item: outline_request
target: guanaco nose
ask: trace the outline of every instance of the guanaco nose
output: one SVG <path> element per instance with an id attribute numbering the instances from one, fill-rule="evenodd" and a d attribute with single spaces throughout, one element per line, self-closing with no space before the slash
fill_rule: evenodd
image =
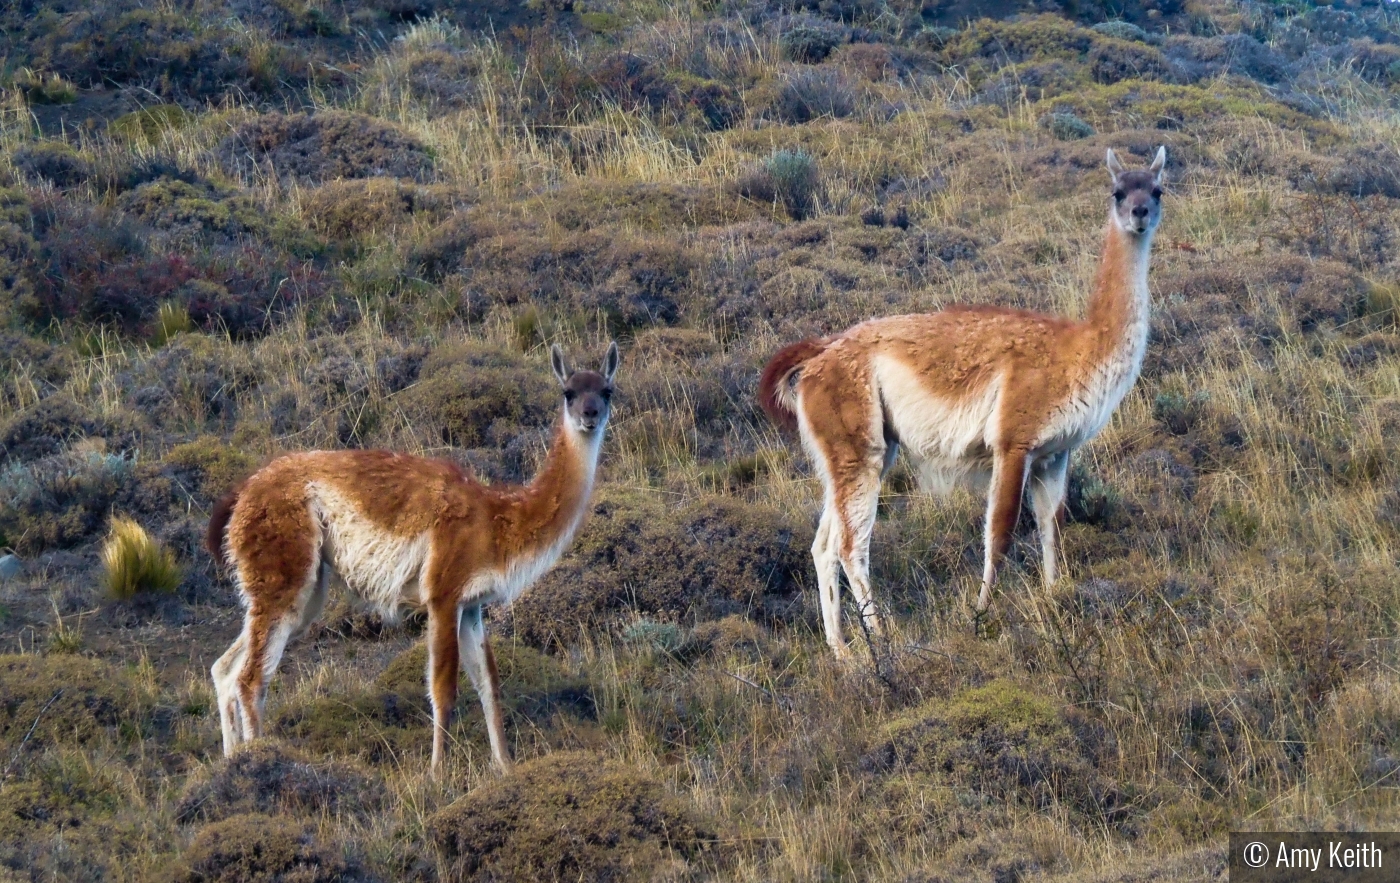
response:
<path id="1" fill-rule="evenodd" d="M 587 404 L 583 410 L 583 416 L 589 420 L 595 420 L 599 414 L 599 408 L 594 404 Z"/>
<path id="2" fill-rule="evenodd" d="M 1145 206 L 1138 205 L 1132 209 L 1132 214 L 1135 218 L 1142 219 L 1146 218 L 1149 213 L 1149 209 Z"/>

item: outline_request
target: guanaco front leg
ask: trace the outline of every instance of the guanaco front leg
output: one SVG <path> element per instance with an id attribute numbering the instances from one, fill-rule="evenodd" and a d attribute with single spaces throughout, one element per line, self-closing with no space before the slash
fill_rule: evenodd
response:
<path id="1" fill-rule="evenodd" d="M 433 742 L 431 767 L 434 775 L 440 774 L 447 733 L 457 696 L 459 672 L 459 643 L 455 608 L 444 605 L 429 606 L 428 625 L 428 651 L 427 674 L 433 717 Z"/>
<path id="2" fill-rule="evenodd" d="M 503 773 L 509 772 L 512 764 L 504 733 L 499 674 L 492 650 L 486 638 L 481 607 L 477 605 L 464 608 L 459 614 L 458 635 L 460 646 L 460 661 L 472 682 L 480 700 L 487 727 L 489 741 L 494 761 Z"/>
<path id="3" fill-rule="evenodd" d="M 1070 451 L 1063 451 L 1032 465 L 1030 488 L 1031 502 L 1041 543 L 1043 580 L 1047 586 L 1054 584 L 1058 579 L 1060 523 L 1063 515 L 1063 506 L 1067 484 L 1067 470 L 1070 457 Z"/>
<path id="4" fill-rule="evenodd" d="M 984 528 L 985 554 L 983 581 L 976 607 L 979 616 L 985 612 L 989 604 L 998 566 L 1009 547 L 1015 525 L 1019 515 L 1027 472 L 1028 456 L 1024 449 L 1015 448 L 998 452 L 995 456 L 989 493 L 987 514 Z"/>

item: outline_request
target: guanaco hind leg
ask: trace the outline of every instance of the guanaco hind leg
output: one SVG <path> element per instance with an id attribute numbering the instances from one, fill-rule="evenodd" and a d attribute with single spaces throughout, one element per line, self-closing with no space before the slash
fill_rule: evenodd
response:
<path id="1" fill-rule="evenodd" d="M 869 573 L 869 548 L 877 513 L 880 484 L 880 471 L 872 469 L 851 481 L 841 502 L 835 534 L 841 563 L 864 626 L 872 634 L 882 634 L 882 627 L 874 602 Z"/>
<path id="2" fill-rule="evenodd" d="M 840 614 L 840 588 L 839 581 L 841 566 L 835 539 L 837 518 L 834 504 L 828 503 L 823 509 L 813 542 L 812 554 L 817 574 L 819 595 L 826 639 L 838 659 L 850 655 L 842 633 Z"/>
<path id="3" fill-rule="evenodd" d="M 812 550 L 817 575 L 827 641 L 839 658 L 849 655 L 841 628 L 838 565 L 845 573 L 866 628 L 877 634 L 881 629 L 869 578 L 869 544 L 876 514 L 881 477 L 893 458 L 893 446 L 884 437 L 879 406 L 873 395 L 860 399 L 845 395 L 846 387 L 867 388 L 871 386 L 857 366 L 846 365 L 831 369 L 852 371 L 841 378 L 834 373 L 817 383 L 805 383 L 800 387 L 799 427 L 824 486 L 824 507 Z M 812 419 L 810 415 L 822 415 L 822 420 Z"/>
<path id="4" fill-rule="evenodd" d="M 288 641 L 301 622 L 302 609 L 294 608 L 277 615 L 250 611 L 245 616 L 244 628 L 232 645 L 214 664 L 211 670 L 220 714 L 224 753 L 228 757 L 238 745 L 259 737 L 262 732 L 267 686 L 278 667 Z"/>
<path id="5" fill-rule="evenodd" d="M 289 639 L 318 615 L 324 602 L 326 574 L 320 555 L 321 536 L 309 512 L 300 510 L 287 513 L 286 521 L 279 525 L 302 537 L 303 543 L 272 545 L 259 536 L 251 536 L 243 547 L 230 550 L 249 605 L 240 635 L 211 668 L 220 714 L 224 753 L 229 756 L 239 744 L 261 736 L 267 685 L 276 671 Z"/>

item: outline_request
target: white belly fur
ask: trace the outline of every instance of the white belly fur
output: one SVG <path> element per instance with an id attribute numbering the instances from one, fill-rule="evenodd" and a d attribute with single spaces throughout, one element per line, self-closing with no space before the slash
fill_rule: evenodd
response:
<path id="1" fill-rule="evenodd" d="M 313 511 L 324 528 L 324 554 L 340 577 L 353 592 L 375 607 L 387 621 L 395 621 L 402 606 L 417 606 L 422 603 L 421 574 L 430 550 L 430 537 L 426 532 L 411 536 L 400 536 L 381 529 L 364 518 L 349 501 L 323 486 L 313 485 L 311 489 Z"/>
<path id="2" fill-rule="evenodd" d="M 904 448 L 918 466 L 921 488 L 937 493 L 945 493 L 958 486 L 977 488 L 985 485 L 990 475 L 990 450 L 997 435 L 996 415 L 1001 383 L 1000 377 L 959 400 L 949 401 L 930 392 L 916 373 L 898 361 L 877 356 L 873 362 L 873 371 L 887 410 L 887 416 Z"/>

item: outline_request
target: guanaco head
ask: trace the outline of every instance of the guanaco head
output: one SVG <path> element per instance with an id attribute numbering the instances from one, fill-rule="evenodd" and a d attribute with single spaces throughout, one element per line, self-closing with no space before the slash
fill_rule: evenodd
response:
<path id="1" fill-rule="evenodd" d="M 620 359 L 616 342 L 611 342 L 607 351 L 600 372 L 584 370 L 574 371 L 569 368 L 562 351 L 557 344 L 551 347 L 551 365 L 554 375 L 562 385 L 565 404 L 565 418 L 570 429 L 585 436 L 602 431 L 609 417 L 611 397 L 614 391 L 613 381 Z"/>
<path id="2" fill-rule="evenodd" d="M 1161 218 L 1162 183 L 1166 154 L 1164 146 L 1159 148 L 1151 165 L 1146 169 L 1126 170 L 1112 149 L 1107 150 L 1107 166 L 1112 175 L 1113 199 L 1111 214 L 1114 221 L 1122 232 L 1140 236 L 1148 234 L 1155 230 Z"/>

